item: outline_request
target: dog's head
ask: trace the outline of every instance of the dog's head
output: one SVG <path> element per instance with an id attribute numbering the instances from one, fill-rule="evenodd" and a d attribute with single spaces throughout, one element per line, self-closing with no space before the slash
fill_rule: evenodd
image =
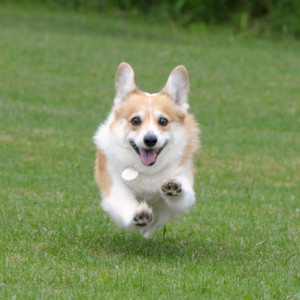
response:
<path id="1" fill-rule="evenodd" d="M 115 82 L 116 92 L 113 111 L 114 119 L 110 127 L 118 132 L 119 139 L 123 143 L 130 153 L 130 159 L 133 154 L 136 161 L 137 155 L 141 163 L 145 166 L 153 166 L 159 157 L 165 157 L 164 161 L 179 158 L 183 153 L 187 138 L 184 127 L 185 119 L 187 115 L 188 103 L 189 81 L 187 70 L 184 66 L 177 66 L 171 73 L 165 86 L 160 93 L 154 94 L 149 94 L 141 91 L 136 87 L 134 79 L 134 72 L 130 65 L 126 63 L 121 63 L 117 69 Z"/>

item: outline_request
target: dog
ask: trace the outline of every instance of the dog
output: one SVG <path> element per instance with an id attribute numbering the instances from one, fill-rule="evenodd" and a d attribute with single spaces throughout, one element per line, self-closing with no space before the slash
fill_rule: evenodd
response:
<path id="1" fill-rule="evenodd" d="M 149 238 L 156 227 L 164 225 L 169 219 L 189 210 L 195 203 L 196 199 L 193 187 L 194 179 L 194 168 L 193 157 L 200 145 L 200 130 L 197 123 L 192 115 L 188 113 L 189 76 L 185 67 L 181 65 L 175 68 L 170 74 L 165 86 L 159 93 L 151 94 L 139 90 L 135 84 L 134 71 L 130 65 L 124 62 L 119 65 L 116 73 L 115 82 L 116 94 L 112 109 L 105 122 L 99 126 L 94 136 L 94 142 L 97 148 L 95 167 L 95 179 L 101 193 L 101 205 L 103 209 L 119 227 L 134 230 L 139 230 L 145 238 Z"/>

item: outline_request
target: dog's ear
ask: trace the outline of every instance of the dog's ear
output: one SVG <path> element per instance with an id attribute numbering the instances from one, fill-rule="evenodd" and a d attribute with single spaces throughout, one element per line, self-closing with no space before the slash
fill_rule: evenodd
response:
<path id="1" fill-rule="evenodd" d="M 180 65 L 173 69 L 173 70 L 170 74 L 166 84 L 162 91 L 162 92 L 166 92 L 175 102 L 178 105 L 183 109 L 186 110 L 189 108 L 188 102 L 189 84 L 189 78 L 188 73 L 186 69 L 183 65 Z"/>
<path id="2" fill-rule="evenodd" d="M 115 85 L 116 91 L 115 104 L 118 104 L 125 100 L 126 100 L 127 95 L 131 92 L 136 89 L 136 87 L 134 79 L 134 72 L 132 68 L 128 63 L 122 62 L 118 67 L 118 68 L 116 72 Z"/>

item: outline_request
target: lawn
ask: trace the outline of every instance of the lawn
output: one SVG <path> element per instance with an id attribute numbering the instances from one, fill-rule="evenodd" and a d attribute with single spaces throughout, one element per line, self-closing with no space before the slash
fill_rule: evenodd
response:
<path id="1" fill-rule="evenodd" d="M 300 43 L 292 40 L 255 39 L 245 35 L 237 35 L 225 29 L 202 29 L 187 31 L 152 21 L 150 25 L 142 20 L 126 20 L 111 16 L 71 14 L 55 11 L 20 9 L 1 6 L 0 11 L 0 285 L 0 298 L 5 299 L 177 299 L 300 299 L 300 263 L 299 256 L 300 234 Z M 149 92 L 158 92 L 163 86 L 172 68 L 183 63 L 189 71 L 191 83 L 190 102 L 192 111 L 202 127 L 202 148 L 195 159 L 198 171 L 196 181 L 197 203 L 190 213 L 168 224 L 166 230 L 158 229 L 148 241 L 137 233 L 118 230 L 99 206 L 100 196 L 93 178 L 93 167 L 95 152 L 92 137 L 99 123 L 104 120 L 111 106 L 114 95 L 114 77 L 117 66 L 122 60 L 130 63 L 135 69 L 137 86 Z"/>

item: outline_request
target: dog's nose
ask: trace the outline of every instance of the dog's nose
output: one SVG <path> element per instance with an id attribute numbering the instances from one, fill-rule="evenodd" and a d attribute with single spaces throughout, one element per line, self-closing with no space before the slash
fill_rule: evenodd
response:
<path id="1" fill-rule="evenodd" d="M 157 137 L 153 134 L 148 134 L 150 133 L 146 134 L 144 138 L 144 142 L 146 146 L 151 147 L 155 146 L 155 145 L 157 142 Z"/>

